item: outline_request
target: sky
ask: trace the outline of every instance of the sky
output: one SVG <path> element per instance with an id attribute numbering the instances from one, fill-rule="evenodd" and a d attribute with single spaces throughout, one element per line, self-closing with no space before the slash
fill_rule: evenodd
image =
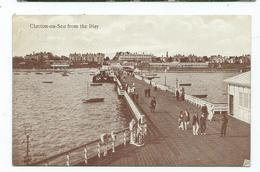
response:
<path id="1" fill-rule="evenodd" d="M 101 52 L 112 58 L 117 51 L 125 51 L 143 53 L 151 53 L 157 56 L 165 56 L 168 50 L 169 55 L 180 54 L 188 55 L 193 54 L 200 56 L 219 55 L 229 56 L 247 54 L 251 54 L 251 17 L 246 15 L 242 16 L 233 15 L 229 16 L 213 15 L 192 15 L 188 16 L 174 15 L 148 15 L 138 16 L 134 15 L 128 16 L 113 15 L 109 16 L 101 15 L 83 15 L 61 16 L 19 16 L 15 15 L 13 18 L 13 56 L 23 56 L 30 53 L 43 51 L 50 52 L 57 55 L 63 55 L 67 56 L 71 53 L 96 53 Z M 67 25 L 96 25 L 96 28 L 68 28 Z M 54 26 L 63 25 L 67 28 L 34 28 L 40 25 L 56 25 Z"/>

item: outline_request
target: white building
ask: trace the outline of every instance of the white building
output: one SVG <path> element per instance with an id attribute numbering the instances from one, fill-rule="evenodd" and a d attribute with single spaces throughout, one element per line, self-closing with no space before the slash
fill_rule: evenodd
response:
<path id="1" fill-rule="evenodd" d="M 142 53 L 144 54 L 132 53 L 127 52 L 125 53 L 120 53 L 118 56 L 118 60 L 122 62 L 122 61 L 127 62 L 151 62 L 153 57 L 155 57 L 151 54 L 146 54 Z"/>
<path id="2" fill-rule="evenodd" d="M 228 100 L 229 110 L 228 108 L 229 115 L 233 116 L 238 119 L 239 119 L 248 123 L 250 123 L 251 113 L 251 72 L 249 71 L 233 77 L 224 80 L 224 82 L 228 83 Z"/>

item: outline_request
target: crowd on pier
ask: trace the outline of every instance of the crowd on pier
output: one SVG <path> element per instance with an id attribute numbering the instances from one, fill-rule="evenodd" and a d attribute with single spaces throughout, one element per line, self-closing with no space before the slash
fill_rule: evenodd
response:
<path id="1" fill-rule="evenodd" d="M 206 135 L 207 123 L 207 118 L 210 122 L 212 120 L 213 114 L 210 110 L 209 112 L 208 109 L 206 105 L 203 105 L 201 109 L 201 114 L 195 113 L 194 114 L 192 117 L 192 119 L 190 118 L 190 114 L 187 109 L 184 111 L 180 111 L 179 117 L 178 120 L 178 128 L 182 130 L 188 130 L 189 125 L 193 126 L 192 127 L 193 136 L 194 135 Z M 227 125 L 228 123 L 228 119 L 225 114 L 224 116 L 223 114 L 222 120 L 220 136 L 226 136 Z M 210 117 L 208 116 L 211 115 Z"/>
<path id="2" fill-rule="evenodd" d="M 194 136 L 197 135 L 206 135 L 207 127 L 207 121 L 211 122 L 212 121 L 214 116 L 213 105 L 208 107 L 205 103 L 201 108 L 201 112 L 191 113 L 187 109 L 180 111 L 179 115 L 178 116 L 178 129 L 183 130 L 187 130 L 191 129 Z M 149 98 L 150 100 L 149 108 L 152 113 L 156 112 L 157 101 L 155 97 L 151 94 L 152 90 L 156 92 L 157 91 L 157 87 L 158 86 L 154 85 L 152 87 L 148 86 L 144 88 L 144 97 Z M 126 81 L 126 78 L 129 74 L 126 73 L 120 77 L 123 82 L 123 87 L 129 94 L 133 99 L 134 100 L 138 100 L 138 94 L 136 90 L 135 83 L 128 85 Z M 221 123 L 220 136 L 226 136 L 227 125 L 228 123 L 228 119 L 226 115 L 222 115 Z M 185 99 L 185 92 L 184 87 L 176 87 L 175 94 L 176 100 L 179 101 L 184 101 Z"/>

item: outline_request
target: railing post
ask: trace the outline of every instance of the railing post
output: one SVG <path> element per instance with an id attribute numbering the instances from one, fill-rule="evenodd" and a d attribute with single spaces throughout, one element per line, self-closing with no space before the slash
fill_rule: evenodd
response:
<path id="1" fill-rule="evenodd" d="M 97 154 L 100 159 L 101 156 L 100 143 L 99 144 L 98 142 L 97 149 Z"/>
<path id="2" fill-rule="evenodd" d="M 84 155 L 85 163 L 87 166 L 88 162 L 88 158 L 87 145 L 84 150 Z"/>
<path id="3" fill-rule="evenodd" d="M 68 166 L 70 166 L 70 157 L 68 153 L 66 156 L 67 161 L 66 164 Z"/>
<path id="4" fill-rule="evenodd" d="M 112 141 L 112 151 L 114 154 L 115 150 L 115 141 Z"/>
<path id="5" fill-rule="evenodd" d="M 124 132 L 124 136 L 123 140 L 124 142 L 124 146 L 126 146 L 126 132 Z"/>
<path id="6" fill-rule="evenodd" d="M 105 157 L 107 154 L 107 143 L 104 144 L 104 149 L 103 156 Z"/>
<path id="7" fill-rule="evenodd" d="M 111 134 L 112 148 L 112 153 L 116 152 L 115 151 L 115 143 L 116 137 L 114 133 L 114 131 L 112 131 Z"/>

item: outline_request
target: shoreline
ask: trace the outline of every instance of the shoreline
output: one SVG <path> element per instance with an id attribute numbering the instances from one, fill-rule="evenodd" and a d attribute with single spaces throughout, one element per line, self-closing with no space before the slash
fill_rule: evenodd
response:
<path id="1" fill-rule="evenodd" d="M 13 74 L 15 72 L 61 72 L 68 71 L 76 69 L 99 69 L 97 68 L 75 68 L 59 69 L 50 69 L 52 68 L 46 69 L 25 69 L 17 68 L 13 68 L 12 70 Z"/>

